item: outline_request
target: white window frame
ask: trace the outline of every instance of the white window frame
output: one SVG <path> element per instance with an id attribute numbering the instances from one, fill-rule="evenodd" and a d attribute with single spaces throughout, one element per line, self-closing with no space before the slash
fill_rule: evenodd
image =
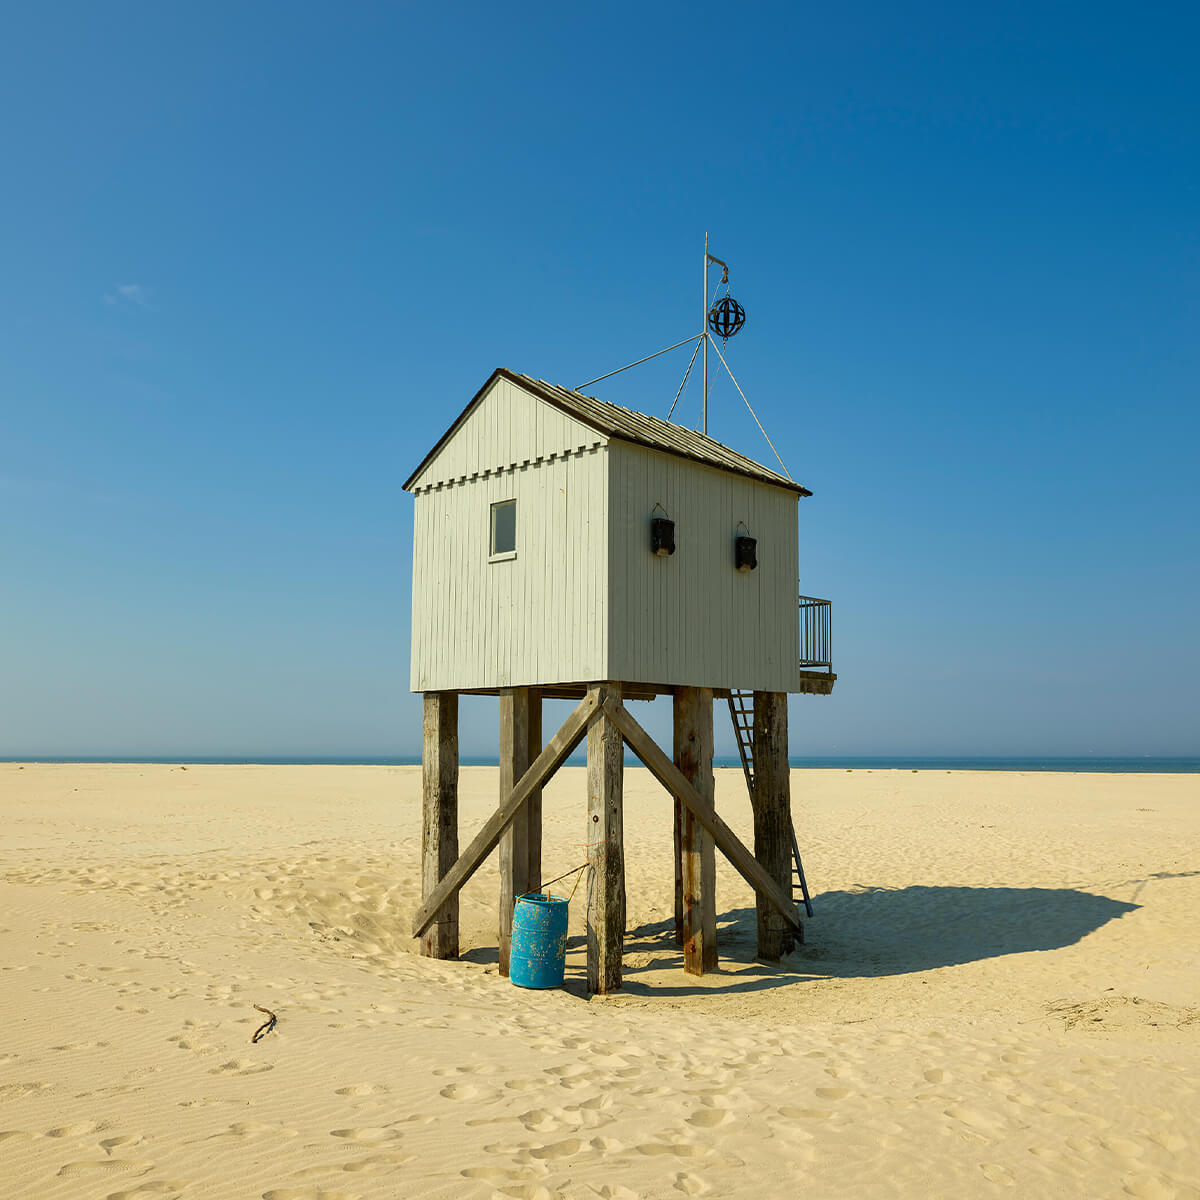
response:
<path id="1" fill-rule="evenodd" d="M 516 545 L 516 498 L 508 498 L 491 504 L 489 512 L 489 550 L 488 563 L 499 562 L 514 560 L 517 556 Z M 513 550 L 496 551 L 496 526 L 498 509 L 512 507 L 514 511 Z"/>

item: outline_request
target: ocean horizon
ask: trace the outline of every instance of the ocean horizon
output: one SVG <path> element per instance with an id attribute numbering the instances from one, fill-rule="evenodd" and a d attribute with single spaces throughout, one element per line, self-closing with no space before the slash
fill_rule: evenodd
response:
<path id="1" fill-rule="evenodd" d="M 827 755 L 821 756 L 791 756 L 788 761 L 793 768 L 845 770 L 972 771 L 1103 773 L 1200 774 L 1200 756 L 896 756 Z M 240 765 L 285 766 L 420 766 L 420 756 L 235 756 L 151 756 L 121 755 L 117 756 L 33 756 L 0 758 L 0 763 L 15 764 Z M 460 766 L 498 767 L 500 761 L 494 756 L 461 756 Z M 741 768 L 739 757 L 725 755 L 714 757 L 715 768 Z M 565 765 L 582 766 L 586 759 L 574 754 Z M 640 765 L 631 755 L 627 757 L 627 765 Z"/>

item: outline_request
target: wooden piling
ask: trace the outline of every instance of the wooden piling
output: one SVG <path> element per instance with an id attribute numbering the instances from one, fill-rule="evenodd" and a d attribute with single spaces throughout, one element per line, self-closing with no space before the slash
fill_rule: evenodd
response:
<path id="1" fill-rule="evenodd" d="M 673 797 L 673 837 L 675 925 L 675 942 L 681 948 L 684 944 L 683 921 L 683 827 L 685 808 L 683 802 L 677 797 Z"/>
<path id="2" fill-rule="evenodd" d="M 422 896 L 427 901 L 458 858 L 458 787 L 459 765 L 458 736 L 458 695 L 454 692 L 424 693 L 423 716 L 423 755 Z M 447 899 L 420 937 L 421 954 L 437 959 L 454 959 L 459 955 L 459 899 L 456 893 Z"/>
<path id="3" fill-rule="evenodd" d="M 790 772 L 788 757 L 787 693 L 756 692 L 754 696 L 754 746 L 755 786 L 752 798 L 755 858 L 781 888 L 790 893 L 792 876 L 792 830 L 790 808 Z M 759 958 L 775 962 L 792 949 L 797 939 L 792 929 L 773 906 L 761 894 L 757 896 L 757 950 Z"/>
<path id="4" fill-rule="evenodd" d="M 622 956 L 626 904 L 623 847 L 623 746 L 621 733 L 605 711 L 598 714 L 589 726 L 587 736 L 588 819 L 587 824 L 588 860 L 591 867 L 587 917 L 587 967 L 589 992 L 604 994 L 620 989 L 622 982 Z M 609 684 L 588 689 L 602 704 L 605 696 L 620 702 L 620 685 Z"/>
<path id="5" fill-rule="evenodd" d="M 515 897 L 530 890 L 531 840 L 530 805 L 536 797 L 532 796 L 501 837 L 499 844 L 500 886 L 499 907 L 499 970 L 501 975 L 508 976 Z M 529 688 L 512 688 L 500 692 L 499 791 L 501 803 L 506 800 L 536 755 L 530 756 L 530 734 L 531 700 Z M 540 842 L 540 788 L 537 793 L 538 807 L 538 833 Z"/>
<path id="6" fill-rule="evenodd" d="M 685 971 L 698 976 L 717 967 L 715 880 L 715 846 L 711 835 L 691 812 L 682 815 L 680 835 L 682 926 Z M 674 691 L 674 763 L 711 808 L 715 806 L 715 790 L 712 764 L 714 745 L 712 689 L 681 686 Z"/>
<path id="7" fill-rule="evenodd" d="M 543 830 L 542 807 L 542 790 L 540 786 L 532 792 L 526 804 L 527 814 L 527 844 L 528 852 L 527 889 L 533 891 L 540 891 L 542 878 L 542 844 Z M 529 705 L 527 751 L 527 762 L 531 764 L 537 759 L 543 748 L 542 739 L 542 696 L 539 690 L 530 688 L 529 693 Z"/>

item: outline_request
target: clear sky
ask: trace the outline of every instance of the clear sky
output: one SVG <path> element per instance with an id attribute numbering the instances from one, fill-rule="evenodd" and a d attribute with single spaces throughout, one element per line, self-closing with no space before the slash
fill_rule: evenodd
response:
<path id="1" fill-rule="evenodd" d="M 407 693 L 412 503 L 400 483 L 497 364 L 571 386 L 698 331 L 700 258 L 706 229 L 750 321 L 729 347 L 730 362 L 793 473 L 816 493 L 801 506 L 802 587 L 834 601 L 835 696 L 792 701 L 793 754 L 1200 754 L 1200 538 L 1197 533 L 1200 126 L 1196 5 L 367 5 L 9 5 L 0 42 L 0 755 L 399 755 L 420 749 L 419 699 Z M 594 389 L 602 397 L 665 416 L 688 358 L 684 350 Z M 758 458 L 771 455 L 729 384 L 713 387 L 711 433 Z M 462 752 L 486 754 L 496 746 L 494 701 L 464 706 Z M 698 422 L 697 389 L 690 387 L 680 419 Z"/>

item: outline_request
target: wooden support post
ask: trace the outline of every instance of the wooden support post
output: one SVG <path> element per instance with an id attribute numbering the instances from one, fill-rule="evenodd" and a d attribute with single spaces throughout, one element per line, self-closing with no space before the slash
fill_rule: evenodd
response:
<path id="1" fill-rule="evenodd" d="M 459 765 L 458 736 L 458 694 L 453 692 L 424 693 L 423 704 L 423 758 L 422 896 L 427 901 L 458 858 L 458 787 Z M 420 936 L 421 954 L 437 959 L 454 959 L 459 955 L 459 898 L 455 892 L 437 910 L 433 921 Z"/>
<path id="2" fill-rule="evenodd" d="M 501 837 L 499 844 L 500 886 L 499 909 L 499 971 L 504 977 L 509 974 L 510 948 L 515 897 L 531 890 L 530 872 L 530 805 L 536 797 L 532 795 Z M 499 791 L 501 804 L 509 796 L 530 765 L 530 689 L 514 688 L 500 692 Z M 540 788 L 535 795 L 540 799 Z"/>
<path id="3" fill-rule="evenodd" d="M 787 693 L 754 692 L 754 742 L 755 786 L 752 798 L 755 859 L 782 889 L 791 891 L 792 869 L 792 830 L 790 808 L 790 771 L 788 759 Z M 803 940 L 801 925 L 796 939 L 792 928 L 763 896 L 757 896 L 757 949 L 759 958 L 776 961 L 793 948 L 796 940 Z"/>
<path id="4" fill-rule="evenodd" d="M 689 810 L 682 815 L 679 836 L 681 872 L 682 942 L 684 950 L 684 968 L 687 973 L 701 975 L 717 967 L 715 880 L 715 848 L 712 836 Z M 682 774 L 711 808 L 715 805 L 715 788 L 712 764 L 714 745 L 712 689 L 679 686 L 674 693 L 674 762 Z M 683 804 L 676 799 L 677 811 Z"/>
<path id="5" fill-rule="evenodd" d="M 537 891 L 541 889 L 542 873 L 542 790 L 539 786 L 532 794 L 526 804 L 528 825 L 527 832 L 528 857 L 527 880 L 528 890 Z M 529 689 L 528 743 L 527 762 L 531 763 L 536 760 L 542 749 L 542 696 L 538 689 Z"/>
<path id="6" fill-rule="evenodd" d="M 621 733 L 603 707 L 587 729 L 588 814 L 587 835 L 589 863 L 591 870 L 587 917 L 587 967 L 589 992 L 604 994 L 622 987 L 622 955 L 626 904 L 623 847 L 623 746 Z M 619 684 L 589 688 L 589 697 L 595 696 L 600 706 L 604 705 L 604 692 L 619 705 L 621 693 Z"/>

